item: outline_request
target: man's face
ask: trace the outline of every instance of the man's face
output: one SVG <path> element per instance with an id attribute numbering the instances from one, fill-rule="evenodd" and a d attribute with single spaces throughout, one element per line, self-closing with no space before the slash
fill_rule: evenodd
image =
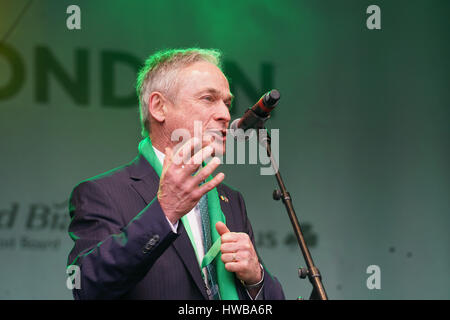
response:
<path id="1" fill-rule="evenodd" d="M 233 96 L 230 92 L 228 81 L 220 69 L 213 64 L 208 62 L 197 62 L 179 71 L 173 100 L 168 107 L 169 111 L 165 121 L 166 128 L 170 133 L 177 129 L 187 129 L 194 138 L 194 121 L 200 121 L 202 130 L 203 141 L 212 141 L 211 144 L 215 151 L 215 155 L 220 155 L 225 153 L 226 133 L 230 119 L 230 115 L 229 110 Z"/>

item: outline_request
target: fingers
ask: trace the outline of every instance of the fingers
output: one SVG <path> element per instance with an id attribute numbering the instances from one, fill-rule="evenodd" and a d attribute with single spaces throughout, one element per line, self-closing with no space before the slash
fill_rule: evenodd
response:
<path id="1" fill-rule="evenodd" d="M 172 163 L 172 157 L 173 151 L 170 147 L 166 147 L 165 150 L 165 154 L 166 156 L 162 165 L 163 166 L 162 169 L 161 178 L 163 178 L 166 174 L 170 167 Z"/>
<path id="2" fill-rule="evenodd" d="M 216 187 L 224 180 L 225 176 L 225 174 L 221 172 L 222 173 L 219 173 L 212 179 L 206 183 L 198 187 L 198 191 L 200 195 L 200 197 L 202 196 Z"/>
<path id="3" fill-rule="evenodd" d="M 235 272 L 233 273 L 241 272 L 243 268 L 242 268 L 240 263 L 238 262 L 228 262 L 226 263 L 225 264 L 225 269 L 230 272 Z"/>
<path id="4" fill-rule="evenodd" d="M 217 158 L 213 158 L 207 166 L 203 168 L 194 176 L 188 178 L 189 180 L 188 184 L 191 185 L 191 189 L 194 190 L 193 195 L 199 199 L 204 195 L 219 185 L 225 178 L 225 174 L 221 172 L 219 173 L 213 178 L 207 182 L 201 185 L 198 185 L 204 180 L 211 175 L 211 174 L 217 167 L 220 163 L 220 160 Z"/>
<path id="5" fill-rule="evenodd" d="M 258 261 L 252 258 L 248 253 L 244 252 L 238 252 L 236 253 L 229 253 L 221 255 L 221 259 L 224 263 L 225 269 L 230 272 L 234 272 L 237 274 L 238 278 L 242 278 L 243 275 L 246 278 L 257 278 L 257 275 L 251 277 L 258 269 Z"/>
<path id="6" fill-rule="evenodd" d="M 175 151 L 173 158 L 173 162 L 178 165 L 182 165 L 188 163 L 189 159 L 191 159 L 193 151 L 195 154 L 201 147 L 202 141 L 197 138 L 198 137 L 193 137 Z"/>
<path id="7" fill-rule="evenodd" d="M 191 165 L 195 165 L 195 168 L 198 168 L 200 164 L 202 164 L 207 158 L 211 157 L 212 153 L 214 152 L 214 148 L 213 147 L 208 145 L 196 153 L 194 155 L 192 158 L 191 157 L 187 163 L 187 164 Z"/>
<path id="8" fill-rule="evenodd" d="M 225 263 L 236 262 L 240 262 L 250 260 L 251 257 L 250 252 L 246 251 L 238 251 L 236 252 L 226 253 L 222 253 L 222 261 Z"/>
<path id="9" fill-rule="evenodd" d="M 222 254 L 221 256 L 221 259 L 225 265 L 230 264 L 228 263 L 235 264 L 239 262 L 239 259 L 236 253 L 230 253 L 226 254 Z"/>
<path id="10" fill-rule="evenodd" d="M 250 250 L 253 246 L 249 237 L 248 234 L 240 232 L 228 232 L 221 235 L 221 251 L 225 253 L 229 252 L 233 252 L 241 250 Z"/>
<path id="11" fill-rule="evenodd" d="M 192 174 L 197 171 L 201 164 L 208 159 L 210 159 L 214 151 L 213 147 L 209 145 L 209 142 L 204 142 L 199 139 L 195 137 L 190 139 L 184 144 L 176 150 L 172 152 L 172 163 L 173 163 L 182 169 L 181 174 L 183 176 L 193 175 Z M 214 167 L 207 170 L 210 173 L 206 176 L 203 175 L 199 177 L 203 179 L 199 181 L 202 181 L 214 171 L 220 163 L 219 159 L 219 163 L 213 162 Z M 202 149 L 202 144 L 204 146 Z M 199 184 L 200 182 L 196 183 Z"/>
<path id="12" fill-rule="evenodd" d="M 202 141 L 195 137 L 187 141 L 181 148 L 176 150 L 169 147 L 165 148 L 165 158 L 158 191 L 158 199 L 167 216 L 171 217 L 180 218 L 194 206 L 202 196 L 217 186 L 224 180 L 225 176 L 222 172 L 218 174 L 208 182 L 200 184 L 207 179 L 220 164 L 220 158 L 214 158 L 203 168 L 194 175 L 191 175 L 197 171 L 202 162 L 210 158 L 214 150 L 211 146 L 205 146 L 195 153 L 195 148 L 202 146 Z M 191 157 L 193 150 L 195 154 Z"/>
<path id="13" fill-rule="evenodd" d="M 217 222 L 215 226 L 217 231 L 219 234 L 221 236 L 226 233 L 230 232 L 230 231 L 226 225 L 222 222 Z"/>
<path id="14" fill-rule="evenodd" d="M 170 147 L 166 147 L 165 150 L 165 156 L 163 165 L 163 169 L 168 167 L 172 161 L 172 157 L 173 151 Z"/>
<path id="15" fill-rule="evenodd" d="M 221 252 L 221 258 L 227 271 L 235 273 L 238 279 L 242 280 L 250 284 L 259 282 L 262 277 L 258 258 L 250 239 L 247 234 L 243 233 L 225 232 L 229 229 L 222 223 L 217 223 L 216 228 L 221 236 L 222 243 L 220 248 Z"/>
<path id="16" fill-rule="evenodd" d="M 238 251 L 239 250 L 243 249 L 237 242 L 233 241 L 234 242 L 222 242 L 220 249 L 222 253 L 233 253 Z"/>
<path id="17" fill-rule="evenodd" d="M 212 141 L 206 140 L 202 140 L 194 136 L 185 143 L 177 148 L 174 153 L 174 163 L 178 165 L 189 164 L 200 164 L 209 156 L 214 152 L 214 148 L 208 147 Z M 202 156 L 202 151 L 208 155 L 206 156 Z M 211 151 L 208 149 L 211 148 Z"/>
<path id="18" fill-rule="evenodd" d="M 212 174 L 217 168 L 220 164 L 221 162 L 219 158 L 215 157 L 204 167 L 194 176 L 195 178 L 196 184 L 199 184 Z"/>

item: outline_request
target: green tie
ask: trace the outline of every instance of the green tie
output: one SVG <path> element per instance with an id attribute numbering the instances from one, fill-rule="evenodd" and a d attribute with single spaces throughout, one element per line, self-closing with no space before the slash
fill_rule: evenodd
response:
<path id="1" fill-rule="evenodd" d="M 210 228 L 210 222 L 208 208 L 208 203 L 206 194 L 203 195 L 198 204 L 200 211 L 202 224 L 203 238 L 204 252 L 206 253 L 210 249 L 212 244 Z M 207 272 L 208 286 L 209 284 L 208 295 L 211 300 L 220 300 L 220 295 L 218 287 L 215 269 L 215 265 L 214 261 L 206 266 Z"/>

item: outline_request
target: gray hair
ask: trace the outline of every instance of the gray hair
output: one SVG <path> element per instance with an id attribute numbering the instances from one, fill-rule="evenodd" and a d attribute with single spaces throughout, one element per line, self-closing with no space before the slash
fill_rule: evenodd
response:
<path id="1" fill-rule="evenodd" d="M 189 48 L 187 49 L 173 49 L 158 51 L 147 58 L 144 65 L 140 70 L 137 77 L 136 89 L 139 100 L 140 111 L 141 133 L 143 137 L 147 137 L 150 131 L 150 126 L 148 106 L 148 101 L 152 92 L 157 91 L 161 92 L 169 97 L 173 97 L 173 87 L 175 86 L 178 72 L 183 68 L 188 66 L 196 62 L 203 61 L 209 62 L 215 65 L 221 69 L 221 51 L 214 49 Z"/>

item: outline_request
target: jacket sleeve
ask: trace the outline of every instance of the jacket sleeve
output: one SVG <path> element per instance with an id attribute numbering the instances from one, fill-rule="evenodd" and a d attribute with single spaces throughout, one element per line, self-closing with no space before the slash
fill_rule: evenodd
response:
<path id="1" fill-rule="evenodd" d="M 255 239 L 252 227 L 247 215 L 245 204 L 242 195 L 238 192 L 239 205 L 243 214 L 244 224 L 245 229 L 251 240 L 254 246 L 258 256 L 260 262 L 263 267 L 264 271 L 264 279 L 263 283 L 262 292 L 258 293 L 257 300 L 284 300 L 285 296 L 280 283 L 277 278 L 271 275 L 265 266 L 262 260 L 257 251 L 255 243 Z M 236 281 L 237 284 L 242 296 L 250 298 L 244 287 L 240 283 L 239 281 Z"/>
<path id="2" fill-rule="evenodd" d="M 73 293 L 75 299 L 115 299 L 119 298 L 136 285 L 147 273 L 157 259 L 170 245 L 177 238 L 177 234 L 173 232 L 156 198 L 150 203 L 127 224 L 120 220 L 122 216 L 117 210 L 114 201 L 93 179 L 79 184 L 72 192 L 69 203 L 69 209 L 71 220 L 69 227 L 69 235 L 75 243 L 68 259 L 68 265 L 79 265 L 80 289 L 74 288 Z"/>

